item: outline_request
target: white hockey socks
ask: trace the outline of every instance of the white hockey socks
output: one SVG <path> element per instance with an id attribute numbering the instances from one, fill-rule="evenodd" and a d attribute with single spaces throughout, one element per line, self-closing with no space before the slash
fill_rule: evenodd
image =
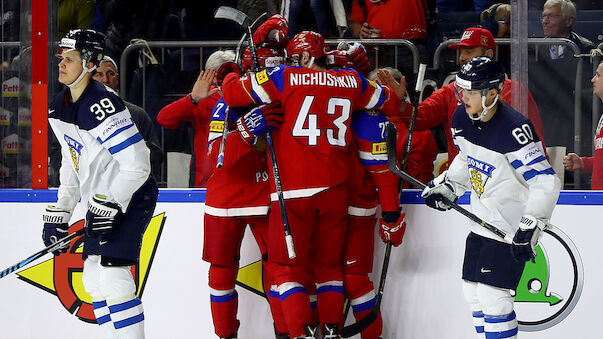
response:
<path id="1" fill-rule="evenodd" d="M 514 310 L 511 313 L 503 315 L 492 315 L 484 314 L 484 326 L 485 334 L 487 339 L 513 339 L 517 338 L 518 328 L 518 324 Z"/>
<path id="2" fill-rule="evenodd" d="M 144 315 L 142 303 L 138 297 L 132 296 L 132 297 L 124 300 L 114 301 L 108 301 L 110 316 L 117 334 L 117 338 L 122 339 L 144 339 Z"/>
<path id="3" fill-rule="evenodd" d="M 115 332 L 113 324 L 111 321 L 110 312 L 107 304 L 105 300 L 100 301 L 93 301 L 93 306 L 96 319 L 98 325 L 100 326 L 103 338 L 108 339 L 117 339 L 117 336 Z"/>

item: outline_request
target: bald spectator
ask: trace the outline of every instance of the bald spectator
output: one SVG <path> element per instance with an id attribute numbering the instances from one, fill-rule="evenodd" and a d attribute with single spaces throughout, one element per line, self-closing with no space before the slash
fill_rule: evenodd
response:
<path id="1" fill-rule="evenodd" d="M 153 121 L 144 109 L 136 105 L 124 100 L 126 106 L 130 112 L 133 120 L 151 152 L 150 157 L 153 175 L 157 178 L 160 178 L 161 168 L 161 164 L 163 160 L 163 154 L 157 134 L 155 133 Z M 116 91 L 119 81 L 119 74 L 117 65 L 111 57 L 105 55 L 94 73 L 93 78 Z"/>

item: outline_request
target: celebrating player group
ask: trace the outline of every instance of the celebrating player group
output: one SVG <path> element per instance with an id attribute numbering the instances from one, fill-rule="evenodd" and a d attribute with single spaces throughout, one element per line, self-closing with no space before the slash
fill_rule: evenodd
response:
<path id="1" fill-rule="evenodd" d="M 383 242 L 400 246 L 407 226 L 400 205 L 400 178 L 388 168 L 385 131 L 387 124 L 394 124 L 401 136 L 407 133 L 401 114 L 408 106 L 403 80 L 397 83 L 387 71 L 379 70 L 377 82 L 364 78 L 370 67 L 364 47 L 357 42 L 340 44 L 336 50 L 329 50 L 320 34 L 306 30 L 288 39 L 288 23 L 281 15 L 273 15 L 253 33 L 253 43 L 244 51 L 241 65 L 225 60 L 217 71 L 208 68 L 199 75 L 197 91 L 202 96 L 192 104 L 203 105 L 219 96 L 209 126 L 209 154 L 215 168 L 208 181 L 204 217 L 203 260 L 210 262 L 209 277 L 211 311 L 216 335 L 220 338 L 237 338 L 239 323 L 237 319 L 238 296 L 235 287 L 242 239 L 248 224 L 262 255 L 264 288 L 270 305 L 276 338 L 340 338 L 344 324 L 344 302 L 347 297 L 355 318 L 360 322 L 376 310 L 378 315 L 356 329 L 363 339 L 382 338 L 382 321 L 373 282 L 369 278 L 373 265 L 374 234 L 376 226 Z M 51 103 L 49 121 L 63 149 L 59 201 L 45 210 L 43 239 L 48 246 L 67 235 L 70 215 L 81 196 L 88 206 L 84 251 L 84 286 L 93 299 L 94 312 L 106 338 L 144 338 L 142 302 L 134 296 L 134 284 L 129 267 L 138 260 L 137 250 L 157 199 L 157 188 L 150 173 L 149 152 L 120 97 L 90 77 L 103 55 L 103 36 L 91 30 L 75 30 L 61 41 L 59 82 L 69 86 Z M 547 160 L 541 143 L 530 121 L 498 98 L 505 75 L 499 63 L 487 57 L 476 57 L 463 66 L 456 79 L 459 106 L 452 120 L 452 132 L 459 152 L 447 171 L 429 183 L 422 193 L 428 206 L 446 211 L 467 190 L 471 190 L 471 209 L 478 217 L 515 238 L 510 243 L 474 222 L 467 240 L 462 282 L 478 334 L 487 338 L 516 338 L 518 329 L 510 290 L 516 289 L 525 261 L 531 260 L 559 195 L 560 183 Z M 413 175 L 419 172 L 410 165 L 407 171 Z"/>

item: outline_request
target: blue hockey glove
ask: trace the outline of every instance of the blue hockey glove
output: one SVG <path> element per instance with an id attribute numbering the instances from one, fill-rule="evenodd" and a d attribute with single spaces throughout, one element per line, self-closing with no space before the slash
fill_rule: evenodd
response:
<path id="1" fill-rule="evenodd" d="M 524 215 L 521 219 L 518 230 L 515 235 L 511 247 L 511 251 L 514 258 L 517 262 L 525 262 L 529 260 L 533 262 L 536 256 L 536 252 L 535 249 L 542 235 L 542 231 L 546 228 L 546 224 L 542 221 L 530 215 Z"/>
<path id="2" fill-rule="evenodd" d="M 433 180 L 429 182 L 427 186 L 422 192 L 422 196 L 425 200 L 426 205 L 432 208 L 443 211 L 449 210 L 452 207 L 446 202 L 455 202 L 458 198 L 454 192 L 454 189 L 451 183 L 446 180 L 446 171 Z"/>
<path id="3" fill-rule="evenodd" d="M 45 246 L 49 246 L 68 235 L 69 226 L 68 223 L 71 216 L 70 212 L 49 204 L 46 209 L 43 218 L 44 223 L 42 237 Z M 69 245 L 68 243 L 52 252 L 54 255 L 58 255 L 67 251 Z"/>
<path id="4" fill-rule="evenodd" d="M 279 102 L 274 102 L 269 104 L 260 106 L 251 110 L 244 116 L 239 118 L 236 123 L 240 135 L 245 142 L 252 145 L 257 141 L 257 137 L 268 130 L 272 130 L 277 128 L 282 124 L 284 117 L 283 118 L 284 111 Z"/>
<path id="5" fill-rule="evenodd" d="M 106 196 L 95 194 L 89 200 L 87 205 L 88 209 L 86 216 L 86 235 L 91 237 L 106 236 L 113 231 L 118 221 L 122 215 L 121 209 L 118 204 L 114 201 L 109 200 Z"/>

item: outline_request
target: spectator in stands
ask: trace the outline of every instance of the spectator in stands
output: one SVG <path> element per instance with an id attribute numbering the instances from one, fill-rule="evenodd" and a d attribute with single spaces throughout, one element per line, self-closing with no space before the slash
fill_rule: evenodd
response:
<path id="1" fill-rule="evenodd" d="M 126 106 L 130 112 L 133 120 L 151 152 L 150 157 L 152 173 L 156 178 L 160 178 L 161 170 L 161 164 L 163 161 L 163 154 L 158 137 L 154 129 L 153 121 L 144 109 L 136 105 L 124 100 Z M 111 57 L 104 55 L 92 78 L 116 91 L 119 83 L 119 74 L 117 65 Z"/>
<path id="2" fill-rule="evenodd" d="M 420 131 L 436 127 L 443 123 L 448 145 L 448 163 L 450 163 L 459 152 L 452 140 L 451 125 L 453 115 L 460 103 L 456 96 L 453 82 L 439 89 L 418 105 L 415 126 L 415 130 Z M 476 56 L 487 56 L 492 58 L 496 49 L 496 44 L 492 35 L 489 31 L 483 28 L 469 28 L 464 32 L 460 43 L 450 45 L 451 48 L 459 50 L 459 62 L 462 66 Z M 528 116 L 532 122 L 540 140 L 544 142 L 542 124 L 537 106 L 528 92 Z M 398 83 L 390 77 L 383 77 L 379 76 L 383 83 L 393 88 L 398 95 L 404 96 L 405 89 L 399 89 L 406 86 L 405 81 Z M 506 79 L 499 99 L 511 104 L 511 79 Z M 408 127 L 413 108 L 410 104 L 402 104 L 406 106 L 402 113 L 402 119 Z M 442 170 L 448 167 L 442 166 Z"/>
<path id="3" fill-rule="evenodd" d="M 541 20 L 544 36 L 552 38 L 567 38 L 576 44 L 582 53 L 587 53 L 596 46 L 591 41 L 579 35 L 572 30 L 576 17 L 576 8 L 573 2 L 568 0 L 547 0 L 544 5 Z M 574 52 L 563 45 L 550 45 L 548 52 L 549 58 L 554 60 L 559 58 L 572 57 Z"/>
<path id="4" fill-rule="evenodd" d="M 511 6 L 508 4 L 497 3 L 484 10 L 480 15 L 480 22 L 482 26 L 490 31 L 495 38 L 506 38 L 510 37 L 510 27 Z"/>
<path id="5" fill-rule="evenodd" d="M 353 2 L 349 18 L 352 35 L 361 39 L 408 39 L 418 48 L 421 60 L 426 62 L 428 58 L 426 44 L 427 32 L 426 9 L 423 0 L 362 0 Z M 399 64 L 395 66 L 406 76 L 413 74 L 413 56 L 410 50 L 405 47 L 397 48 Z M 380 48 L 380 64 L 393 64 L 394 56 L 391 49 Z M 365 43 L 370 56 L 373 50 Z M 377 67 L 379 65 L 373 62 Z M 385 62 L 381 61 L 382 57 Z"/>
<path id="6" fill-rule="evenodd" d="M 211 119 L 211 113 L 215 105 L 221 96 L 216 88 L 209 89 L 204 86 L 203 76 L 204 72 L 202 71 L 194 85 L 190 94 L 164 107 L 157 115 L 157 120 L 160 125 L 167 129 L 177 129 L 181 122 L 189 122 L 193 124 L 194 132 L 194 147 L 191 170 L 194 170 L 194 187 L 204 187 L 213 170 L 211 162 L 208 158 L 208 143 L 209 123 Z M 211 54 L 206 62 L 205 71 L 211 70 L 217 71 L 223 63 L 235 61 L 235 52 L 228 50 L 226 51 L 217 51 Z"/>
<path id="7" fill-rule="evenodd" d="M 578 170 L 587 173 L 592 173 L 591 185 L 591 189 L 596 190 L 603 190 L 603 116 L 600 117 L 596 130 L 594 141 L 595 149 L 593 157 L 581 157 L 574 153 L 570 153 L 564 157 L 563 162 L 565 169 L 572 171 Z M 603 101 L 603 60 L 599 64 L 595 74 L 591 80 L 593 87 L 593 93 Z"/>

